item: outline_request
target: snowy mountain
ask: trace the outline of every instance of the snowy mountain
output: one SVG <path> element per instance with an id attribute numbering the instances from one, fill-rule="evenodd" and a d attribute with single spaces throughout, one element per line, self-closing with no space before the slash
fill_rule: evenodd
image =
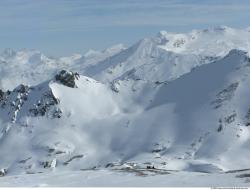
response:
<path id="1" fill-rule="evenodd" d="M 163 42 L 161 46 L 164 50 L 172 51 L 178 53 L 191 54 L 195 54 L 213 57 L 221 56 L 225 56 L 231 49 L 238 49 L 249 52 L 250 48 L 249 43 L 249 32 L 250 34 L 249 28 L 245 29 L 240 29 L 242 30 L 232 28 L 225 26 L 221 26 L 217 27 L 203 30 L 194 30 L 187 34 L 176 34 L 163 31 L 160 32 L 159 35 Z"/>
<path id="2" fill-rule="evenodd" d="M 209 63 L 225 56 L 233 49 L 237 49 L 249 52 L 250 50 L 250 34 L 249 29 L 241 30 L 222 26 L 213 29 L 201 30 L 202 31 L 195 30 L 190 33 L 184 34 L 175 34 L 162 31 L 154 37 L 144 39 L 129 48 L 124 50 L 119 53 L 112 56 L 107 59 L 87 68 L 83 74 L 87 75 L 102 81 L 111 81 L 122 78 L 129 78 L 163 82 L 175 79 L 188 72 L 193 68 L 202 64 Z"/>
<path id="3" fill-rule="evenodd" d="M 133 172 L 139 175 L 164 174 L 172 171 L 216 173 L 249 168 L 250 140 L 249 132 L 250 118 L 250 102 L 249 98 L 250 72 L 250 33 L 247 29 L 241 30 L 223 27 L 199 31 L 195 30 L 187 34 L 174 34 L 166 32 L 161 32 L 154 37 L 141 40 L 130 47 L 124 48 L 121 44 L 100 52 L 91 50 L 84 55 L 73 55 L 72 57 L 50 58 L 37 51 L 18 51 L 6 50 L 1 56 L 1 85 L 3 89 L 0 92 L 0 147 L 1 151 L 0 168 L 5 175 L 44 173 L 55 171 L 101 170 L 105 168 L 116 171 Z"/>
<path id="4" fill-rule="evenodd" d="M 71 56 L 67 57 L 62 57 L 58 58 L 52 57 L 48 57 L 36 50 L 27 50 L 15 51 L 10 49 L 6 49 L 0 56 L 0 66 L 1 64 L 0 73 L 1 77 L 0 82 L 0 88 L 7 90 L 12 90 L 21 83 L 32 85 L 36 85 L 51 78 L 58 72 L 63 69 L 67 69 L 79 71 L 82 71 L 86 66 L 94 64 L 124 49 L 123 45 L 120 44 L 107 49 L 100 52 L 97 51 L 90 53 L 91 51 L 87 52 L 85 55 L 75 54 Z"/>

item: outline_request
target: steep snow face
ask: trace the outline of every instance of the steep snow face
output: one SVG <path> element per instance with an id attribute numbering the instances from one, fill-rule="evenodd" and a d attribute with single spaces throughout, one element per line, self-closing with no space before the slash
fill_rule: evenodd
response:
<path id="1" fill-rule="evenodd" d="M 153 82 L 158 81 L 162 82 L 171 80 L 176 78 L 180 76 L 185 73 L 189 72 L 191 68 L 202 64 L 208 62 L 208 61 L 201 57 L 196 55 L 185 55 L 167 51 L 164 50 L 158 46 L 159 42 L 159 38 L 147 38 L 140 41 L 134 45 L 129 48 L 124 50 L 119 53 L 104 60 L 94 65 L 90 66 L 86 68 L 84 74 L 85 74 L 103 82 L 110 82 L 114 80 L 127 79 L 153 81 Z M 215 60 L 217 58 L 210 58 L 211 60 Z"/>
<path id="2" fill-rule="evenodd" d="M 161 31 L 158 35 L 161 40 L 162 45 L 161 43 L 160 47 L 168 51 L 172 51 L 178 53 L 191 54 L 195 54 L 213 57 L 221 56 L 225 56 L 230 50 L 235 49 L 239 49 L 245 51 L 250 52 L 250 34 L 249 29 L 234 29 L 229 27 L 223 26 L 218 27 L 209 29 L 201 30 L 193 30 L 192 32 L 185 34 L 180 34 L 170 33 L 165 31 Z"/>
<path id="3" fill-rule="evenodd" d="M 81 76 L 77 81 L 76 79 L 76 84 L 77 88 L 72 89 L 67 86 L 57 83 L 52 83 L 49 85 L 52 90 L 53 95 L 60 100 L 60 107 L 63 113 L 66 115 L 74 117 L 75 118 L 71 120 L 77 120 L 81 117 L 81 120 L 88 121 L 93 119 L 99 119 L 112 116 L 119 113 L 119 109 L 114 99 L 114 93 L 107 87 L 105 85 L 90 78 Z"/>
<path id="4" fill-rule="evenodd" d="M 130 119 L 129 126 L 132 128 L 143 125 L 146 134 L 147 129 L 151 129 L 148 139 L 153 141 L 144 139 L 143 132 L 140 136 L 145 147 L 140 147 L 140 151 L 143 149 L 145 154 L 151 152 L 157 152 L 157 156 L 168 163 L 166 167 L 169 169 L 185 169 L 195 171 L 202 167 L 205 170 L 210 170 L 204 166 L 208 163 L 213 165 L 222 169 L 228 169 L 245 168 L 248 164 L 247 156 L 249 152 L 247 148 L 249 145 L 249 102 L 247 89 L 249 84 L 249 70 L 250 60 L 246 53 L 238 50 L 232 50 L 227 56 L 216 62 L 201 66 L 173 81 L 168 83 L 152 83 L 148 82 L 147 85 L 142 81 L 130 82 L 132 80 L 115 82 L 115 90 L 125 97 L 125 102 L 128 96 L 134 100 L 133 105 L 137 103 L 145 106 L 143 111 L 137 115 L 135 120 Z M 156 162 L 152 155 L 142 156 L 138 152 L 127 160 L 134 162 L 147 162 L 151 159 Z M 187 164 L 186 160 L 200 160 L 200 163 Z M 139 145 L 140 143 L 131 141 L 135 144 Z M 244 155 L 238 159 L 239 154 Z"/>
<path id="5" fill-rule="evenodd" d="M 250 153 L 249 151 L 245 149 L 249 142 L 248 130 L 246 119 L 250 103 L 245 90 L 249 84 L 249 57 L 243 52 L 237 50 L 233 50 L 223 59 L 217 62 L 202 66 L 174 81 L 160 88 L 147 110 L 156 109 L 165 105 L 168 111 L 167 104 L 174 104 L 174 109 L 178 122 L 175 126 L 168 126 L 169 128 L 173 127 L 175 133 L 174 142 L 169 152 L 179 153 L 182 152 L 183 157 L 207 160 L 213 159 L 215 163 L 225 167 L 232 167 L 236 166 L 245 168 L 248 162 L 245 156 Z M 244 156 L 240 158 L 236 157 L 235 151 L 241 151 Z"/>

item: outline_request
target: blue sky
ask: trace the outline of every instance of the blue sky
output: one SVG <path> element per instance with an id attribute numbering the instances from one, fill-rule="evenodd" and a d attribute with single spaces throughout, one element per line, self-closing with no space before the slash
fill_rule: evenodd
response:
<path id="1" fill-rule="evenodd" d="M 101 50 L 114 44 L 121 43 L 129 45 L 144 37 L 154 35 L 161 30 L 184 32 L 194 29 L 201 29 L 221 25 L 225 25 L 240 28 L 250 27 L 250 0 L 0 0 L 0 51 L 6 48 L 21 49 L 37 49 L 49 55 L 61 56 L 62 55 L 69 55 L 73 53 L 85 53 L 89 48 Z"/>

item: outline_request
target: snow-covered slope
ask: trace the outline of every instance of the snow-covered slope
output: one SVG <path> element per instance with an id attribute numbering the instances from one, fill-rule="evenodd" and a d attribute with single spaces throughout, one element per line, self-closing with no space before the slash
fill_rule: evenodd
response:
<path id="1" fill-rule="evenodd" d="M 248 99 L 247 90 L 249 83 L 248 71 L 250 63 L 247 54 L 238 50 L 232 50 L 226 57 L 216 62 L 204 65 L 181 77 L 167 84 L 163 83 L 140 83 L 133 89 L 129 86 L 121 85 L 119 92 L 113 90 L 106 85 L 89 78 L 65 71 L 60 72 L 54 79 L 33 87 L 29 87 L 21 85 L 12 91 L 2 93 L 1 107 L 2 127 L 1 144 L 4 155 L 1 159 L 2 168 L 7 163 L 8 169 L 21 167 L 19 158 L 30 158 L 28 162 L 31 169 L 38 169 L 43 167 L 45 163 L 57 160 L 57 167 L 69 166 L 73 169 L 79 169 L 78 161 L 67 164 L 67 160 L 79 160 L 81 167 L 93 167 L 104 166 L 110 162 L 116 162 L 120 164 L 131 161 L 143 164 L 147 159 L 160 167 L 171 169 L 189 169 L 194 162 L 214 164 L 222 169 L 235 169 L 248 166 L 248 158 L 234 159 L 235 151 L 240 151 L 242 155 L 249 155 L 248 149 L 243 148 L 249 143 L 247 115 L 250 103 Z M 10 152 L 9 148 L 13 142 L 12 135 L 16 136 L 15 140 L 20 140 L 21 152 Z M 170 163 L 162 165 L 163 160 Z M 182 163 L 171 164 L 177 160 Z M 127 97 L 130 101 L 124 101 Z"/>
<path id="2" fill-rule="evenodd" d="M 249 52 L 250 50 L 250 32 L 249 28 L 245 29 L 236 29 L 225 26 L 221 26 L 217 27 L 203 30 L 193 30 L 192 32 L 185 34 L 178 34 L 170 33 L 162 30 L 159 34 L 162 43 L 160 47 L 168 51 L 172 51 L 178 53 L 202 55 L 211 57 L 224 56 L 232 49 L 238 49 Z"/>
<path id="3" fill-rule="evenodd" d="M 189 33 L 183 34 L 179 34 L 162 31 L 155 36 L 150 38 L 145 38 L 129 48 L 124 50 L 119 53 L 107 58 L 107 59 L 89 67 L 86 70 L 83 74 L 87 75 L 102 81 L 110 81 L 128 78 L 138 79 L 152 81 L 159 81 L 161 82 L 173 80 L 184 74 L 189 72 L 193 68 L 197 66 L 215 61 L 229 53 L 230 50 L 235 49 L 244 50 L 242 51 L 250 52 L 250 34 L 249 29 L 240 30 L 222 26 L 216 28 L 204 30 L 195 30 Z"/>
<path id="4" fill-rule="evenodd" d="M 29 68 L 28 64 L 43 65 L 51 73 L 43 75 L 43 81 L 34 85 L 20 84 L 13 89 L 0 91 L 0 147 L 1 151 L 0 164 L 0 169 L 6 169 L 8 175 L 24 173 L 50 172 L 52 170 L 65 171 L 108 168 L 114 170 L 128 172 L 134 172 L 140 175 L 149 172 L 166 174 L 170 170 L 180 170 L 188 172 L 201 172 L 216 173 L 225 171 L 250 168 L 248 158 L 250 147 L 249 127 L 250 123 L 250 102 L 249 98 L 250 72 L 250 64 L 249 51 L 243 42 L 232 40 L 235 45 L 223 47 L 213 42 L 215 37 L 206 37 L 207 33 L 214 35 L 220 35 L 230 40 L 227 33 L 242 32 L 247 41 L 249 36 L 248 31 L 224 28 L 196 32 L 199 45 L 180 51 L 166 49 L 166 44 L 172 42 L 169 36 L 165 32 L 163 41 L 162 33 L 153 38 L 145 39 L 126 49 L 119 46 L 106 50 L 102 54 L 92 51 L 83 56 L 76 55 L 71 58 L 60 58 L 59 62 L 50 59 L 37 52 L 32 52 L 29 59 L 25 58 L 24 68 Z M 9 63 L 15 64 L 13 57 L 17 60 L 23 54 L 9 51 L 1 57 L 5 61 L 9 59 Z M 57 71 L 61 68 L 73 69 L 72 73 L 66 70 Z M 2 78 L 11 82 L 8 73 Z M 63 67 L 52 68 L 58 64 L 63 62 Z M 207 50 L 201 51 L 203 43 Z M 93 61 L 82 61 L 87 58 Z M 215 54 L 211 54 L 210 50 L 214 50 Z"/>
<path id="5" fill-rule="evenodd" d="M 11 167 L 18 168 L 26 167 L 29 171 L 36 167 L 45 167 L 45 162 L 58 157 L 65 161 L 61 165 L 67 165 L 67 160 L 74 156 L 85 157 L 88 149 L 91 155 L 93 145 L 86 139 L 87 131 L 91 130 L 93 121 L 103 120 L 119 112 L 119 108 L 112 98 L 113 94 L 106 86 L 92 79 L 75 74 L 62 71 L 53 80 L 45 82 L 34 87 L 30 87 L 22 85 L 10 92 L 2 93 L 1 104 L 1 117 L 2 121 L 1 130 L 1 153 L 6 156 L 1 158 L 1 166 L 8 166 L 11 172 Z M 21 151 L 8 151 L 14 146 Z M 15 141 L 11 140 L 13 136 L 15 136 Z M 20 161 L 29 158 L 27 161 Z M 93 143 L 96 140 L 92 139 Z"/>
<path id="6" fill-rule="evenodd" d="M 0 83 L 0 89 L 11 90 L 21 83 L 31 85 L 36 85 L 51 78 L 57 72 L 61 70 L 66 68 L 72 70 L 82 72 L 86 66 L 92 65 L 106 58 L 115 54 L 124 49 L 123 45 L 119 44 L 119 45 L 114 46 L 100 52 L 96 51 L 88 51 L 85 55 L 75 54 L 71 56 L 67 57 L 62 57 L 58 58 L 52 57 L 48 57 L 36 50 L 27 50 L 15 51 L 10 49 L 6 49 L 0 56 L 0 76 L 1 74 Z"/>
<path id="7" fill-rule="evenodd" d="M 203 63 L 206 61 L 199 56 L 190 54 L 188 55 L 179 54 L 171 52 L 164 50 L 158 46 L 158 38 L 150 38 L 148 39 L 144 39 L 140 41 L 131 47 L 120 52 L 94 65 L 87 67 L 84 73 L 85 74 L 103 82 L 110 82 L 114 80 L 125 79 L 130 78 L 135 80 L 142 79 L 140 80 L 159 81 L 167 81 L 176 78 L 185 73 L 190 71 L 190 69 Z"/>

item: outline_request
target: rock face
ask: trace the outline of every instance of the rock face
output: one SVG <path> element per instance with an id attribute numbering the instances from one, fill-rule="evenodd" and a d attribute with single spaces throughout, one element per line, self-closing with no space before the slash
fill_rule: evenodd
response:
<path id="1" fill-rule="evenodd" d="M 8 110 L 8 117 L 10 117 L 12 122 L 14 123 L 16 120 L 17 114 L 20 110 L 24 103 L 27 101 L 28 97 L 29 94 L 32 89 L 28 86 L 22 84 L 20 85 L 12 91 L 2 92 L 4 91 L 0 90 L 0 104 L 2 109 L 4 109 Z"/>
<path id="2" fill-rule="evenodd" d="M 0 89 L 0 102 L 2 100 L 4 96 L 4 92 Z"/>
<path id="3" fill-rule="evenodd" d="M 0 172 L 0 177 L 2 177 L 6 175 L 7 171 L 6 169 L 1 169 Z"/>
<path id="4" fill-rule="evenodd" d="M 17 119 L 23 117 L 23 115 L 35 117 L 42 116 L 46 116 L 52 119 L 55 118 L 60 118 L 62 113 L 58 106 L 59 104 L 59 99 L 56 98 L 48 84 L 46 83 L 36 87 L 33 87 L 21 84 L 12 91 L 8 91 L 4 92 L 5 91 L 0 90 L 0 114 L 4 121 L 10 121 L 15 124 Z"/>
<path id="5" fill-rule="evenodd" d="M 55 80 L 61 83 L 66 86 L 73 88 L 77 88 L 77 86 L 75 82 L 75 80 L 78 80 L 79 78 L 79 74 L 77 72 L 73 73 L 75 72 L 71 72 L 64 70 L 60 71 L 55 77 Z"/>
<path id="6" fill-rule="evenodd" d="M 57 163 L 56 159 L 51 160 L 53 161 L 48 161 L 42 162 L 42 164 L 44 168 L 55 168 Z"/>
<path id="7" fill-rule="evenodd" d="M 29 113 L 30 112 L 32 116 L 45 116 L 47 113 L 47 116 L 50 116 L 50 118 L 60 118 L 62 113 L 62 112 L 59 108 L 55 107 L 55 106 L 59 104 L 59 100 L 55 97 L 51 90 L 47 90 L 49 91 L 44 92 L 41 98 L 34 104 L 32 108 L 29 109 Z"/>

